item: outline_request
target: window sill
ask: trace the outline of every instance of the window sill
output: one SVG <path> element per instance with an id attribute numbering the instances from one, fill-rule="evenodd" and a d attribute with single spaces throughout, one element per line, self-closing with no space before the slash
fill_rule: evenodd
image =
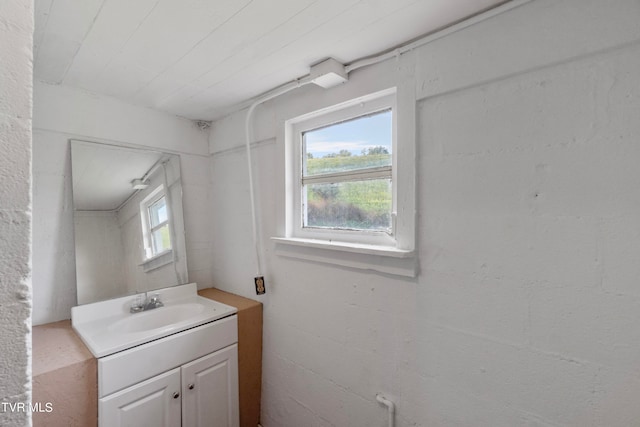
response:
<path id="1" fill-rule="evenodd" d="M 415 252 L 391 247 L 320 240 L 314 239 L 273 237 L 270 239 L 276 243 L 276 253 L 282 256 L 337 265 L 365 270 L 371 270 L 383 273 L 407 277 L 416 277 L 417 271 Z"/>
<path id="2" fill-rule="evenodd" d="M 159 268 L 169 264 L 173 263 L 173 253 L 171 249 L 154 256 L 144 261 L 140 266 L 142 266 L 145 273 Z"/>

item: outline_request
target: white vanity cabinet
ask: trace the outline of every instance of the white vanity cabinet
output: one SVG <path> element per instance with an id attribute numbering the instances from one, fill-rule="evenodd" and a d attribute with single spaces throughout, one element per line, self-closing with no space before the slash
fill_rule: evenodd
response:
<path id="1" fill-rule="evenodd" d="M 100 426 L 122 427 L 127 426 L 163 427 L 173 427 L 181 425 L 180 377 L 180 369 L 177 368 L 99 400 Z"/>
<path id="2" fill-rule="evenodd" d="M 237 345 L 233 345 L 210 355 L 200 358 L 181 367 L 182 393 L 182 427 L 238 427 L 238 391 L 238 358 Z"/>
<path id="3" fill-rule="evenodd" d="M 98 359 L 99 427 L 147 426 L 152 427 L 239 427 L 237 325 L 237 316 L 229 317 L 175 334 L 131 349 Z"/>

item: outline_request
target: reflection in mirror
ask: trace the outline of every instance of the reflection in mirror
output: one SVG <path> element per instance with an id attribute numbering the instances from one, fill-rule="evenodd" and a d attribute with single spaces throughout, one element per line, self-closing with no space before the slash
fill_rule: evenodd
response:
<path id="1" fill-rule="evenodd" d="M 182 189 L 180 173 L 180 159 L 178 155 L 91 142 L 71 140 L 77 286 L 78 304 L 84 304 L 172 286 L 188 283 L 182 204 Z"/>

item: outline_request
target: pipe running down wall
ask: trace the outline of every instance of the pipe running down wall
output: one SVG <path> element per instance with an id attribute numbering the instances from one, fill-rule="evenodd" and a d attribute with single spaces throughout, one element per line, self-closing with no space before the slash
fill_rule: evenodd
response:
<path id="1" fill-rule="evenodd" d="M 363 58 L 345 66 L 343 72 L 347 75 L 354 70 L 376 64 L 401 55 L 443 37 L 471 26 L 477 23 L 521 6 L 534 0 L 514 0 L 502 4 L 494 8 L 478 14 L 434 33 L 428 34 L 412 42 L 397 47 L 389 51 L 367 58 Z M 257 218 L 253 179 L 253 168 L 251 156 L 251 144 L 253 140 L 251 121 L 255 108 L 261 104 L 302 86 L 312 83 L 319 76 L 312 76 L 312 73 L 276 88 L 256 98 L 248 109 L 245 121 L 245 130 L 247 159 L 253 235 L 253 239 L 256 267 L 256 277 L 263 277 L 260 247 L 259 229 Z M 317 84 L 322 87 L 329 88 L 319 83 Z"/>
<path id="2" fill-rule="evenodd" d="M 389 427 L 394 427 L 395 421 L 395 403 L 387 399 L 382 395 L 381 394 L 377 394 L 376 396 L 376 400 L 386 406 L 387 406 L 388 412 L 388 423 Z"/>

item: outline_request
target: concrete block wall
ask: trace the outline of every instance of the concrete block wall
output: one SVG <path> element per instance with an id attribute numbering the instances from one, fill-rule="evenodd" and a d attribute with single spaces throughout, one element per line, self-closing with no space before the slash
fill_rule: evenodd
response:
<path id="1" fill-rule="evenodd" d="M 71 171 L 71 155 L 69 139 L 77 139 L 168 151 L 180 154 L 183 191 L 183 199 L 189 279 L 204 287 L 211 286 L 210 267 L 205 261 L 211 257 L 211 240 L 207 234 L 208 224 L 209 163 L 207 145 L 207 135 L 191 121 L 165 113 L 124 103 L 113 98 L 67 87 L 36 82 L 34 92 L 34 119 L 33 176 L 34 182 L 33 233 L 34 237 L 33 274 L 34 300 L 33 323 L 37 325 L 70 318 L 70 308 L 76 304 L 75 257 Z"/>
<path id="2" fill-rule="evenodd" d="M 255 118 L 256 147 L 254 155 L 268 294 L 260 298 L 264 305 L 263 427 L 387 426 L 386 409 L 374 400 L 380 391 L 397 403 L 397 426 L 545 426 L 631 426 L 640 419 L 636 398 L 640 393 L 640 294 L 638 286 L 640 247 L 640 171 L 638 167 L 640 126 L 640 4 L 636 1 L 537 0 L 435 41 L 403 57 L 353 72 L 347 85 L 327 91 L 308 86 L 257 108 Z M 414 84 L 416 94 L 419 276 L 413 280 L 281 257 L 268 239 L 281 231 L 284 192 L 282 122 L 291 117 L 393 84 Z M 255 299 L 246 160 L 242 147 L 244 111 L 214 123 L 210 139 L 213 211 L 213 281 L 222 289 Z"/>
<path id="3" fill-rule="evenodd" d="M 0 329 L 2 333 L 0 357 L 0 425 L 9 427 L 31 425 L 31 414 L 22 406 L 31 402 L 31 340 L 30 327 L 31 305 L 31 176 L 30 172 L 31 154 L 32 83 L 31 79 L 33 19 L 33 1 L 5 1 L 0 4 L 0 95 L 0 179 Z"/>

